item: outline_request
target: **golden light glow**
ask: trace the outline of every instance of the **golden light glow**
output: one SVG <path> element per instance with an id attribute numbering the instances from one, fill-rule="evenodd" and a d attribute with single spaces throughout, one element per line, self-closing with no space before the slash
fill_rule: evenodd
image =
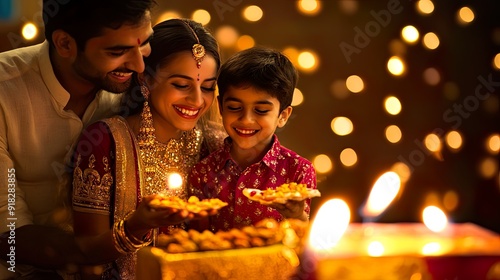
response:
<path id="1" fill-rule="evenodd" d="M 38 32 L 38 28 L 32 23 L 26 23 L 22 28 L 22 32 L 21 32 L 24 39 L 28 40 L 32 40 L 33 39 L 37 36 Z"/>
<path id="2" fill-rule="evenodd" d="M 355 14 L 358 10 L 359 9 L 359 5 L 358 1 L 336 1 L 336 2 L 339 6 L 340 10 L 344 12 L 346 14 L 351 15 Z"/>
<path id="3" fill-rule="evenodd" d="M 440 243 L 436 242 L 429 242 L 423 246 L 422 251 L 421 251 L 423 255 L 439 255 L 442 250 L 442 247 Z"/>
<path id="4" fill-rule="evenodd" d="M 426 69 L 423 74 L 424 81 L 428 84 L 432 86 L 438 85 L 441 79 L 441 75 L 440 74 L 436 69 L 431 67 Z"/>
<path id="5" fill-rule="evenodd" d="M 362 210 L 362 216 L 365 218 L 371 218 L 379 216 L 392 202 L 398 194 L 400 190 L 401 185 L 401 181 L 397 173 L 390 171 L 381 175 L 377 180 L 373 186 L 370 193 L 366 203 Z"/>
<path id="6" fill-rule="evenodd" d="M 460 24 L 465 25 L 470 23 L 474 20 L 475 16 L 474 13 L 471 8 L 467 7 L 463 7 L 458 11 L 457 16 L 457 20 Z"/>
<path id="7" fill-rule="evenodd" d="M 402 133 L 398 126 L 394 125 L 389 125 L 391 126 L 386 127 L 385 132 L 385 136 L 387 140 L 391 143 L 396 143 L 400 141 L 402 137 Z"/>
<path id="8" fill-rule="evenodd" d="M 235 28 L 231 26 L 225 25 L 227 26 L 222 26 L 216 30 L 215 36 L 220 46 L 225 47 L 233 47 L 236 43 L 239 37 L 239 35 Z"/>
<path id="9" fill-rule="evenodd" d="M 408 25 L 403 28 L 401 32 L 401 36 L 404 41 L 410 44 L 413 44 L 417 42 L 419 38 L 419 32 L 416 27 L 412 26 L 413 25 Z"/>
<path id="10" fill-rule="evenodd" d="M 168 185 L 169 189 L 175 189 L 180 188 L 183 184 L 183 180 L 181 175 L 177 173 L 173 173 L 169 174 L 167 179 L 168 181 Z"/>
<path id="11" fill-rule="evenodd" d="M 297 88 L 294 89 L 293 97 L 292 101 L 291 106 L 297 106 L 303 103 L 304 99 L 304 97 L 301 91 Z"/>
<path id="12" fill-rule="evenodd" d="M 159 15 L 156 21 L 156 25 L 157 24 L 166 20 L 177 18 L 182 18 L 181 14 L 176 11 L 166 11 Z"/>
<path id="13" fill-rule="evenodd" d="M 354 93 L 358 93 L 362 91 L 364 88 L 364 83 L 362 79 L 359 76 L 355 75 L 350 75 L 346 80 L 346 86 L 348 90 Z"/>
<path id="14" fill-rule="evenodd" d="M 442 210 L 435 206 L 427 206 L 423 211 L 422 216 L 424 224 L 432 231 L 435 232 L 440 232 L 444 230 L 447 226 L 448 224 L 448 220 L 445 214 Z"/>
<path id="15" fill-rule="evenodd" d="M 393 166 L 389 169 L 394 172 L 398 175 L 400 179 L 402 184 L 406 183 L 409 179 L 411 174 L 411 171 L 407 164 L 400 162 L 396 162 L 398 163 L 393 164 Z"/>
<path id="16" fill-rule="evenodd" d="M 463 143 L 463 139 L 461 134 L 457 131 L 453 130 L 453 131 L 448 132 L 445 137 L 445 142 L 448 147 L 453 151 L 457 151 L 462 147 Z"/>
<path id="17" fill-rule="evenodd" d="M 350 210 L 347 204 L 342 199 L 331 199 L 324 203 L 319 209 L 316 215 L 312 221 L 308 243 L 313 250 L 317 252 L 325 252 L 333 248 L 341 238 L 349 225 L 350 219 Z"/>
<path id="18" fill-rule="evenodd" d="M 488 157 L 489 158 L 484 158 L 481 162 L 479 166 L 479 173 L 482 177 L 486 179 L 490 179 L 494 177 L 498 172 L 498 162 L 496 159 Z"/>
<path id="19" fill-rule="evenodd" d="M 350 134 L 353 130 L 353 124 L 352 122 L 349 118 L 341 116 L 340 117 L 336 117 L 332 120 L 331 124 L 331 128 L 334 133 L 340 136 L 344 136 Z"/>
<path id="20" fill-rule="evenodd" d="M 332 171 L 333 165 L 332 161 L 329 156 L 328 156 L 324 154 L 320 154 L 315 157 L 312 162 L 316 172 L 321 173 L 327 173 L 331 171 Z"/>
<path id="21" fill-rule="evenodd" d="M 401 103 L 397 97 L 393 96 L 389 96 L 385 98 L 384 105 L 386 112 L 392 115 L 396 115 L 400 113 L 402 109 L 402 107 Z"/>
<path id="22" fill-rule="evenodd" d="M 445 209 L 449 212 L 454 211 L 457 207 L 459 202 L 459 198 L 458 194 L 454 191 L 450 190 L 451 191 L 447 191 L 443 197 L 443 205 Z"/>
<path id="23" fill-rule="evenodd" d="M 313 0 L 298 0 L 297 3 L 299 12 L 300 12 L 306 15 L 314 15 L 318 14 L 321 9 L 321 1 Z"/>
<path id="24" fill-rule="evenodd" d="M 403 75 L 405 72 L 405 65 L 403 61 L 400 57 L 396 56 L 394 56 L 389 59 L 387 64 L 387 68 L 392 75 L 399 76 Z"/>
<path id="25" fill-rule="evenodd" d="M 349 95 L 350 94 L 348 89 L 344 80 L 335 80 L 331 85 L 330 87 L 331 93 L 333 96 L 339 99 L 344 99 L 348 97 Z"/>
<path id="26" fill-rule="evenodd" d="M 357 162 L 357 156 L 356 152 L 353 149 L 349 148 L 345 148 L 340 154 L 340 160 L 343 165 L 347 167 L 350 167 L 356 164 Z"/>
<path id="27" fill-rule="evenodd" d="M 382 256 L 385 250 L 384 246 L 383 245 L 380 241 L 373 241 L 371 242 L 370 242 L 367 248 L 367 254 L 370 256 L 375 257 Z"/>
<path id="28" fill-rule="evenodd" d="M 500 68 L 500 53 L 496 54 L 493 60 L 493 67 L 497 69 L 498 71 Z"/>
<path id="29" fill-rule="evenodd" d="M 428 0 L 421 0 L 416 2 L 416 7 L 418 12 L 423 15 L 427 15 L 431 14 L 434 10 L 434 5 L 432 1 Z"/>
<path id="30" fill-rule="evenodd" d="M 432 32 L 431 32 L 424 34 L 422 42 L 424 47 L 430 50 L 432 50 L 436 49 L 440 45 L 440 41 L 438 36 L 434 33 Z"/>
<path id="31" fill-rule="evenodd" d="M 486 148 L 489 153 L 493 155 L 495 155 L 499 153 L 500 149 L 500 134 L 491 134 L 486 140 Z"/>
<path id="32" fill-rule="evenodd" d="M 236 43 L 238 50 L 244 50 L 253 47 L 255 44 L 254 38 L 248 35 L 243 35 L 239 37 Z"/>
<path id="33" fill-rule="evenodd" d="M 247 21 L 254 22 L 259 21 L 263 16 L 263 11 L 260 7 L 255 5 L 253 5 L 246 7 L 243 11 L 243 18 L 247 20 Z"/>
<path id="34" fill-rule="evenodd" d="M 312 51 L 303 51 L 299 53 L 297 60 L 299 69 L 305 72 L 313 72 L 318 66 L 318 62 L 317 55 Z"/>
<path id="35" fill-rule="evenodd" d="M 427 149 L 432 152 L 437 152 L 441 151 L 442 147 L 442 144 L 440 139 L 436 134 L 432 133 L 426 136 L 424 140 L 424 144 Z"/>
<path id="36" fill-rule="evenodd" d="M 210 22 L 211 18 L 211 16 L 209 12 L 205 10 L 201 9 L 197 9 L 199 10 L 194 11 L 192 15 L 192 19 L 202 24 L 202 25 L 206 25 Z"/>

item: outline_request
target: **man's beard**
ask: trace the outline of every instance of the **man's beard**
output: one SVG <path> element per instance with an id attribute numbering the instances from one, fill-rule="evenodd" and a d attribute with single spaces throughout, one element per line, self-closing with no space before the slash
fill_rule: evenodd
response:
<path id="1" fill-rule="evenodd" d="M 77 59 L 73 65 L 74 71 L 82 78 L 94 84 L 96 89 L 102 89 L 109 92 L 114 93 L 122 93 L 128 90 L 131 84 L 132 79 L 128 79 L 127 81 L 122 83 L 111 81 L 108 75 L 100 76 L 99 73 L 87 70 L 94 68 L 89 64 L 87 59 L 82 55 L 78 55 Z M 116 69 L 113 71 L 122 72 L 130 72 L 130 70 L 122 69 Z"/>

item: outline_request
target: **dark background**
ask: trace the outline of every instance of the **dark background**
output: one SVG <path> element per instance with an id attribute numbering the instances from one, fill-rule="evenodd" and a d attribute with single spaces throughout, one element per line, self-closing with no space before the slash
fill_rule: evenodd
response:
<path id="1" fill-rule="evenodd" d="M 434 1 L 434 12 L 424 17 L 415 10 L 415 1 L 353 1 L 357 8 L 354 13 L 346 13 L 341 9 L 342 1 L 321 1 L 322 11 L 314 16 L 303 15 L 296 8 L 297 1 L 285 0 L 266 1 L 218 0 L 214 1 L 198 0 L 168 1 L 158 0 L 159 6 L 155 12 L 155 20 L 164 10 L 176 11 L 181 17 L 190 17 L 193 11 L 203 8 L 212 15 L 207 27 L 215 33 L 222 26 L 232 26 L 242 35 L 251 35 L 257 44 L 282 50 L 287 47 L 315 50 L 319 57 L 319 68 L 313 73 L 301 72 L 298 87 L 304 95 L 304 103 L 294 108 L 293 115 L 285 128 L 278 131 L 281 143 L 311 160 L 318 154 L 327 154 L 333 161 L 333 170 L 326 174 L 318 174 L 318 185 L 323 197 L 313 199 L 312 211 L 316 212 L 321 204 L 331 198 L 343 198 L 351 208 L 353 223 L 362 221 L 357 211 L 367 197 L 375 179 L 397 162 L 404 160 L 412 172 L 401 195 L 377 221 L 382 222 L 421 222 L 420 213 L 433 196 L 439 207 L 446 192 L 451 191 L 459 197 L 456 208 L 444 209 L 452 222 L 471 222 L 500 233 L 500 194 L 499 155 L 490 153 L 484 148 L 487 136 L 500 132 L 499 103 L 500 76 L 498 70 L 492 66 L 493 57 L 500 52 L 500 11 L 498 1 Z M 0 51 L 40 43 L 43 39 L 43 29 L 33 41 L 24 41 L 19 35 L 22 24 L 28 20 L 40 24 L 41 0 L 14 1 L 14 14 L 0 22 Z M 401 29 L 410 24 L 418 28 L 421 37 L 428 32 L 435 32 L 440 38 L 439 48 L 431 51 L 424 49 L 420 41 L 414 45 L 407 45 L 405 59 L 409 70 L 404 77 L 394 77 L 386 71 L 386 62 L 392 55 L 389 46 L 390 42 L 399 38 Z M 385 10 L 392 3 L 402 7 L 402 12 L 391 15 L 390 21 L 375 35 L 370 37 L 370 42 L 347 60 L 339 46 L 343 42 L 355 46 L 355 27 L 362 29 L 375 20 L 372 14 Z M 420 145 L 427 134 L 434 132 L 444 134 L 454 128 L 463 134 L 464 144 L 458 153 L 443 147 L 441 159 L 428 154 Z M 333 96 L 330 88 L 333 81 L 345 79 L 351 75 L 361 76 L 366 88 L 360 93 L 341 98 Z M 354 122 L 354 132 L 346 136 L 335 135 L 330 128 L 330 121 L 337 116 L 346 116 Z M 383 109 L 383 99 L 389 95 L 397 96 L 404 107 L 399 115 L 389 116 Z M 248 22 L 242 19 L 241 10 L 250 5 L 258 5 L 265 13 L 259 22 Z M 396 144 L 389 143 L 384 136 L 384 128 L 391 124 L 398 125 L 404 134 L 402 140 Z M 352 148 L 357 152 L 358 162 L 353 168 L 341 165 L 339 154 L 344 148 Z M 469 6 L 475 13 L 475 20 L 464 27 L 456 22 L 456 13 L 463 6 Z M 496 164 L 495 176 L 483 179 L 478 170 L 479 164 L 486 158 L 493 159 Z M 427 85 L 422 78 L 424 70 L 430 67 L 437 69 L 442 77 L 436 86 Z M 455 118 L 446 118 L 445 113 L 459 106 L 472 107 L 471 99 L 479 104 L 465 115 L 449 114 Z M 479 77 L 493 81 L 489 93 L 484 88 L 480 91 L 485 100 L 475 99 L 476 87 L 481 84 Z M 223 61 L 238 50 L 224 46 L 221 50 Z M 444 93 L 451 86 L 456 89 L 453 98 Z"/>

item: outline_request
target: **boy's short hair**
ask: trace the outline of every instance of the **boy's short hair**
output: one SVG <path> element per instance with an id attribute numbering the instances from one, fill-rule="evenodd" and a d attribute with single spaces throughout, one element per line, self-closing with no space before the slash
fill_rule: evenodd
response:
<path id="1" fill-rule="evenodd" d="M 231 86 L 239 88 L 254 87 L 259 90 L 267 91 L 271 96 L 278 98 L 280 104 L 280 112 L 291 105 L 294 90 L 297 84 L 298 78 L 298 72 L 291 62 L 285 55 L 278 51 L 268 48 L 258 47 L 254 47 L 239 52 L 228 59 L 221 67 L 217 81 L 219 92 L 219 102 L 222 102 L 225 93 Z"/>
<path id="2" fill-rule="evenodd" d="M 145 11 L 150 11 L 157 2 L 154 0 L 68 0 L 64 1 L 48 0 L 43 0 L 43 17 L 45 28 L 45 37 L 52 46 L 52 33 L 56 30 L 61 29 L 71 35 L 75 40 L 79 49 L 83 50 L 87 41 L 92 38 L 100 35 L 104 28 L 118 29 L 124 24 L 131 25 L 140 24 L 144 17 Z"/>

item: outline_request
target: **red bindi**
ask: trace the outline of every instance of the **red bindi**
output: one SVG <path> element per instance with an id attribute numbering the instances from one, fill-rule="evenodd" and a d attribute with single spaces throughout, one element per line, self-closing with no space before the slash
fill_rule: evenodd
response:
<path id="1" fill-rule="evenodd" d="M 139 38 L 137 39 L 138 45 L 141 45 L 141 42 Z"/>

